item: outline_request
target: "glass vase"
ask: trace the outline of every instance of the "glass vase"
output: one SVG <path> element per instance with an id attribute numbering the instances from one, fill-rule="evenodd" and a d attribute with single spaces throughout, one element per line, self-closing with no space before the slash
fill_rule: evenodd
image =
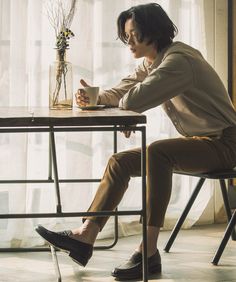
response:
<path id="1" fill-rule="evenodd" d="M 60 51 L 57 51 L 57 60 L 50 65 L 49 74 L 49 105 L 50 109 L 55 110 L 64 110 L 68 109 L 68 110 L 72 109 L 73 103 L 73 83 L 72 68 L 72 64 L 66 60 L 66 53 L 64 49 L 64 52 Z"/>

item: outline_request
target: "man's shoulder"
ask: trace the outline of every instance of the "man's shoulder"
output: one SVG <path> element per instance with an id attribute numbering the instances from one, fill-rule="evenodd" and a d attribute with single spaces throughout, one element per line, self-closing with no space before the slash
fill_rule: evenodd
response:
<path id="1" fill-rule="evenodd" d="M 199 55 L 202 59 L 202 53 L 201 55 L 200 51 L 189 45 L 185 43 L 179 41 L 175 41 L 177 42 L 174 42 L 167 48 L 163 57 L 163 60 L 168 56 L 172 54 L 179 54 L 184 56 L 199 57 Z"/>

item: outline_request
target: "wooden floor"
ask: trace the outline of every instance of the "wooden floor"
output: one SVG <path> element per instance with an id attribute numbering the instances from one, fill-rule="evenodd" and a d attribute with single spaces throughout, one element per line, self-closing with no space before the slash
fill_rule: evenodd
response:
<path id="1" fill-rule="evenodd" d="M 162 249 L 170 233 L 166 231 L 161 233 L 158 247 L 162 257 L 163 271 L 161 275 L 152 277 L 148 280 L 153 281 L 171 282 L 174 281 L 199 281 L 203 282 L 207 281 L 222 282 L 236 281 L 236 241 L 230 240 L 225 250 L 218 266 L 213 266 L 210 262 L 220 242 L 225 225 L 211 225 L 196 228 L 189 230 L 182 230 L 172 248 L 170 253 L 163 252 Z M 63 282 L 73 282 L 77 281 L 90 282 L 106 282 L 115 281 L 110 275 L 110 271 L 126 259 L 131 253 L 139 241 L 139 236 L 131 236 L 126 238 L 121 238 L 118 243 L 113 249 L 104 251 L 95 251 L 93 257 L 85 268 L 80 267 L 75 263 L 64 253 L 58 253 L 58 258 Z M 57 281 L 50 253 L 0 253 L 0 282 L 16 282 L 20 281 L 29 282 L 53 282 Z"/>

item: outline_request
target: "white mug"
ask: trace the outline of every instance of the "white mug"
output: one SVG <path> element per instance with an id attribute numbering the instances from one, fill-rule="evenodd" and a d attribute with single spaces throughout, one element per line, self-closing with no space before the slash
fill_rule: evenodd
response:
<path id="1" fill-rule="evenodd" d="M 86 95 L 89 99 L 89 104 L 86 106 L 93 106 L 97 105 L 98 98 L 99 92 L 99 87 L 89 86 L 88 87 L 84 87 L 83 89 Z"/>

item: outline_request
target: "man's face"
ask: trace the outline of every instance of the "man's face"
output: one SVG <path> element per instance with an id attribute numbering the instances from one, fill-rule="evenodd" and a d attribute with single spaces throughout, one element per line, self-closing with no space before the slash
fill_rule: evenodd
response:
<path id="1" fill-rule="evenodd" d="M 153 45 L 152 44 L 148 45 L 147 44 L 145 39 L 142 43 L 138 42 L 137 35 L 138 35 L 136 30 L 132 19 L 128 19 L 125 23 L 125 32 L 127 39 L 127 45 L 129 46 L 130 50 L 133 54 L 134 58 L 148 57 L 150 53 L 152 53 L 154 49 Z"/>

